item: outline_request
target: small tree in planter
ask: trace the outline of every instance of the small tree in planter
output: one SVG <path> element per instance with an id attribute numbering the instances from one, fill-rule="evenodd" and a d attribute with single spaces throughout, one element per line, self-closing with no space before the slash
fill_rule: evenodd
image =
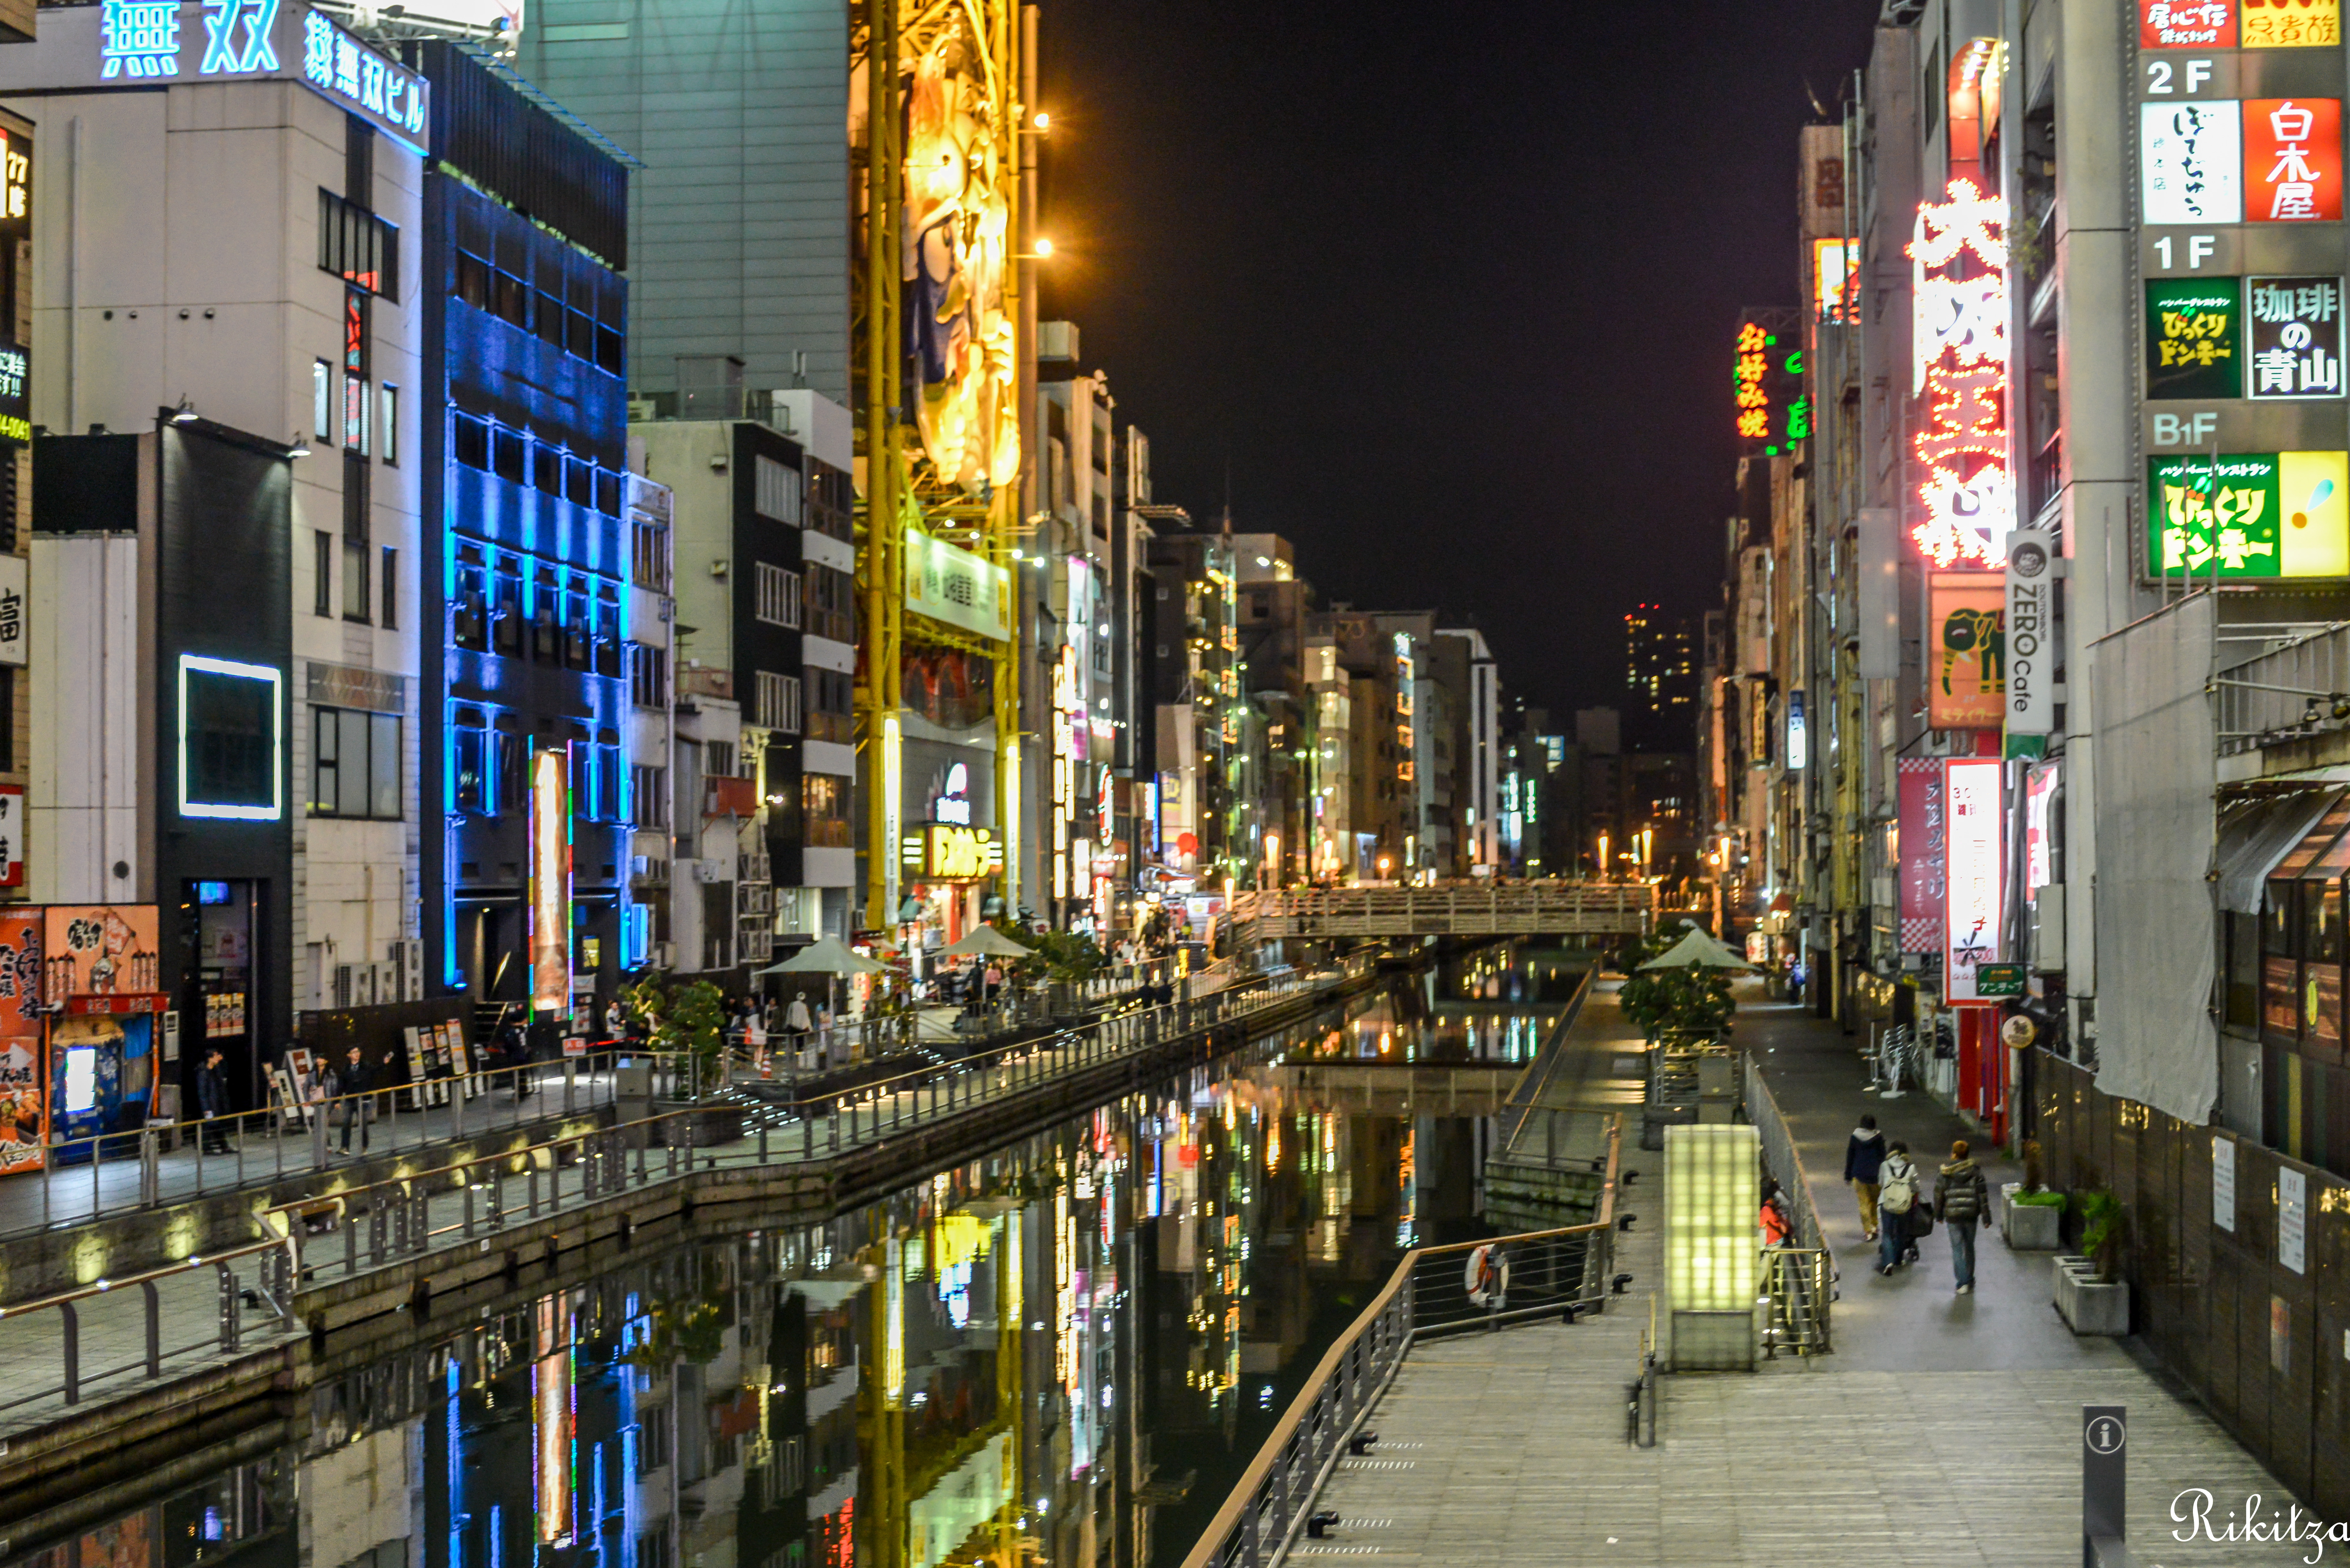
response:
<path id="1" fill-rule="evenodd" d="M 2096 1277 L 2101 1282 L 2114 1282 L 2118 1277 L 2126 1239 L 2126 1213 L 2119 1199 L 2108 1191 L 2097 1190 L 2085 1195 L 2082 1204 L 2084 1225 L 2082 1250 L 2095 1266 Z"/>
<path id="2" fill-rule="evenodd" d="M 1732 971 L 1701 965 L 1643 971 L 1638 965 L 1667 951 L 1681 936 L 1659 932 L 1633 946 L 1624 959 L 1627 977 L 1618 993 L 1618 1003 L 1627 1017 L 1641 1028 L 1647 1039 L 1654 1043 L 1669 1033 L 1689 1037 L 1728 1034 L 1736 1005 L 1731 992 Z"/>
<path id="3" fill-rule="evenodd" d="M 2076 1334 L 2126 1334 L 2129 1327 L 2129 1286 L 2119 1275 L 2126 1231 L 2126 1213 L 2117 1199 L 2102 1189 L 2082 1196 L 2082 1212 L 2085 1220 L 2084 1255 L 2060 1256 L 2054 1261 L 2055 1302 L 2060 1314 Z"/>
<path id="4" fill-rule="evenodd" d="M 723 1049 L 723 997 L 718 987 L 705 981 L 693 981 L 671 990 L 664 987 L 658 976 L 650 976 L 620 992 L 624 1007 L 647 1025 L 649 1042 L 654 1050 L 688 1055 L 694 1064 L 694 1082 L 705 1089 L 714 1087 L 720 1075 L 718 1069 Z"/>
<path id="5" fill-rule="evenodd" d="M 2046 1190 L 2042 1182 L 2042 1153 L 2037 1140 L 2025 1139 L 2020 1147 L 2024 1168 L 2022 1182 L 2004 1185 L 2005 1206 L 2002 1220 L 2002 1234 L 2012 1251 L 2054 1251 L 2061 1246 L 2061 1229 L 2066 1201 L 2063 1194 Z"/>

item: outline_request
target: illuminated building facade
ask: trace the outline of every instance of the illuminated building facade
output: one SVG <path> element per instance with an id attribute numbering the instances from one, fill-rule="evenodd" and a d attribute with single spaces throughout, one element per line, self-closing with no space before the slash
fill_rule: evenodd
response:
<path id="1" fill-rule="evenodd" d="M 265 1104 L 263 1070 L 308 1012 L 352 1012 L 422 992 L 417 884 L 420 574 L 418 442 L 423 340 L 415 295 L 431 88 L 414 72 L 303 5 L 286 5 L 225 48 L 208 48 L 203 6 L 166 7 L 171 26 L 118 37 L 99 6 L 60 7 L 43 18 L 39 42 L 0 49 L 0 103 L 22 123 L 78 124 L 77 137 L 36 137 L 29 166 L 34 296 L 15 315 L 71 372 L 30 379 L 28 422 L 62 434 L 38 438 L 26 572 L 32 667 L 56 672 L 29 685 L 31 753 L 57 760 L 28 780 L 26 894 L 41 903 L 155 906 L 154 1005 L 187 1022 L 182 1071 L 217 1046 L 239 1105 Z M 190 169 L 221 170 L 200 192 L 186 187 Z"/>
<path id="2" fill-rule="evenodd" d="M 449 39 L 413 39 L 400 47 L 435 88 L 437 164 L 426 173 L 417 296 L 430 374 L 416 450 L 427 518 L 423 657 L 430 722 L 420 745 L 428 808 L 422 869 L 427 966 L 434 982 L 551 1031 L 568 1023 L 574 1004 L 598 1006 L 650 950 L 650 918 L 629 900 L 628 875 L 641 789 L 660 786 L 636 771 L 635 707 L 629 670 L 642 659 L 633 625 L 639 579 L 627 435 L 627 170 L 616 148 L 525 92 L 502 67 Z"/>

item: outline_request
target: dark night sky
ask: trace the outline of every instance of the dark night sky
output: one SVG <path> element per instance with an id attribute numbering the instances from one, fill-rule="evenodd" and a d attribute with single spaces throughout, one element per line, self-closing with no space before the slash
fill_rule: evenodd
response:
<path id="1" fill-rule="evenodd" d="M 1236 529 L 1284 533 L 1325 599 L 1474 618 L 1496 648 L 1506 689 L 1556 710 L 1615 698 L 1623 611 L 1644 597 L 1691 613 L 1716 603 L 1732 464 L 1728 398 L 1729 345 L 1740 306 L 1795 301 L 1795 138 L 1810 113 L 1804 78 L 1831 109 L 1867 48 L 1877 0 L 1701 0 L 1679 5 L 1517 0 L 1430 5 L 1297 0 L 1045 0 L 1041 106 L 1054 115 L 1040 228 L 1056 243 L 1042 307 L 1080 325 L 1084 369 L 1107 370 L 1120 415 L 1150 436 L 1157 497 L 1213 517 L 1229 484 Z"/>

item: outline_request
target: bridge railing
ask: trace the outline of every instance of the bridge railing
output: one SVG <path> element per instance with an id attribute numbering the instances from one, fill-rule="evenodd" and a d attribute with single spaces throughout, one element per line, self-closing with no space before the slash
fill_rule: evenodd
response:
<path id="1" fill-rule="evenodd" d="M 1407 1254 L 1382 1291 L 1322 1359 L 1189 1555 L 1181 1568 L 1262 1568 L 1281 1559 L 1312 1511 L 1314 1501 L 1417 1338 L 1599 1309 L 1609 1291 L 1621 1119 L 1612 1125 L 1596 1217 L 1586 1224 L 1473 1242 L 1415 1249 Z M 1478 1248 L 1488 1248 L 1488 1268 L 1479 1269 Z"/>
<path id="2" fill-rule="evenodd" d="M 1379 935 L 1636 934 L 1653 924 L 1657 891 L 1652 884 L 1537 881 L 1501 885 L 1479 881 L 1430 887 L 1305 888 L 1242 894 L 1234 898 L 1230 910 L 1234 925 L 1248 926 L 1257 937 Z"/>

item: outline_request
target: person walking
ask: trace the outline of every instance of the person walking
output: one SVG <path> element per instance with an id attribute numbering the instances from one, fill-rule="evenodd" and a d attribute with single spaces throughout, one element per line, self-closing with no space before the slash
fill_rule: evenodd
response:
<path id="1" fill-rule="evenodd" d="M 1855 1193 L 1866 1240 L 1876 1240 L 1878 1232 L 1878 1202 L 1881 1168 L 1886 1158 L 1886 1143 L 1872 1114 L 1864 1114 L 1848 1139 L 1845 1165 L 1845 1178 Z"/>
<path id="2" fill-rule="evenodd" d="M 1950 1237 L 1956 1283 L 1955 1294 L 1966 1295 L 1973 1293 L 1976 1227 L 1989 1228 L 1992 1222 L 1986 1179 L 1979 1165 L 1970 1158 L 1969 1143 L 1961 1138 L 1953 1143 L 1950 1160 L 1940 1167 L 1935 1191 L 1935 1208 Z"/>
<path id="3" fill-rule="evenodd" d="M 1895 1141 L 1889 1145 L 1881 1166 L 1877 1202 L 1879 1216 L 1879 1257 L 1877 1273 L 1887 1276 L 1906 1260 L 1908 1250 L 1908 1220 L 1918 1199 L 1918 1172 L 1909 1157 L 1906 1143 Z"/>
<path id="4" fill-rule="evenodd" d="M 803 994 L 794 993 L 785 1014 L 785 1028 L 793 1055 L 795 1070 L 805 1064 L 813 1022 L 806 998 Z"/>
<path id="5" fill-rule="evenodd" d="M 366 1153 L 369 1138 L 368 1121 L 370 1106 L 364 1096 L 371 1087 L 371 1077 L 359 1045 L 349 1046 L 345 1062 L 337 1071 L 337 1082 L 331 1086 L 333 1095 L 345 1097 L 341 1107 L 342 1127 L 339 1147 L 343 1156 L 351 1153 L 351 1136 L 355 1125 L 359 1130 L 360 1151 Z"/>
<path id="6" fill-rule="evenodd" d="M 221 1155 L 230 1151 L 225 1129 L 214 1124 L 232 1114 L 223 1054 L 219 1049 L 209 1050 L 196 1075 L 196 1098 L 203 1125 L 201 1130 L 202 1152 Z"/>

